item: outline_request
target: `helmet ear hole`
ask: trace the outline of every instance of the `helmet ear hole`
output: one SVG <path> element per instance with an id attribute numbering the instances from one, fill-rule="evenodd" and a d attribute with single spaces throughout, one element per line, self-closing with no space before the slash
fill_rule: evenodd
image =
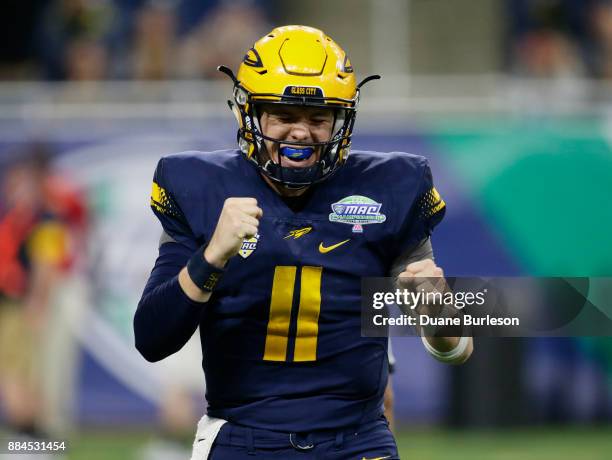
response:
<path id="1" fill-rule="evenodd" d="M 244 106 L 246 103 L 248 99 L 248 95 L 247 94 L 241 87 L 237 86 L 236 85 L 234 92 L 234 96 L 236 103 L 242 106 Z"/>

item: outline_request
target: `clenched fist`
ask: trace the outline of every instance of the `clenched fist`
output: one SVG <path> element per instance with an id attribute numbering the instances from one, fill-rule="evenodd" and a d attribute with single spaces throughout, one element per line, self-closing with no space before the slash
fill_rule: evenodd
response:
<path id="1" fill-rule="evenodd" d="M 463 326 L 440 326 L 422 325 L 417 326 L 427 350 L 438 360 L 446 363 L 461 364 L 469 358 L 473 350 L 473 341 Z M 440 293 L 444 294 L 451 291 L 445 280 L 443 270 L 430 259 L 425 259 L 407 265 L 404 271 L 398 275 L 397 285 L 402 288 L 429 293 Z M 446 305 L 437 301 L 422 303 L 415 308 L 416 314 L 430 317 L 447 318 L 455 318 L 458 314 L 458 310 L 451 305 Z"/>
<path id="2" fill-rule="evenodd" d="M 414 291 L 418 291 L 422 290 L 426 292 L 445 292 L 447 287 L 442 268 L 438 267 L 432 259 L 425 259 L 408 264 L 404 270 L 398 276 L 397 283 L 400 288 L 407 289 Z M 417 312 L 420 314 L 426 313 L 430 314 L 439 312 L 440 305 L 428 305 L 426 309 L 422 304 L 421 306 L 417 306 Z M 432 278 L 439 278 L 439 280 L 435 280 Z"/>
<path id="3" fill-rule="evenodd" d="M 244 239 L 248 239 L 257 234 L 259 224 L 259 220 L 263 214 L 263 210 L 259 207 L 255 198 L 242 198 L 233 197 L 225 200 L 216 228 L 210 241 L 203 255 L 209 263 L 219 268 L 223 268 L 229 259 L 237 254 Z"/>
<path id="4" fill-rule="evenodd" d="M 435 264 L 435 262 L 431 259 L 424 259 L 419 261 L 408 264 L 402 273 L 399 274 L 398 281 L 402 283 L 410 284 L 410 280 L 416 278 L 432 278 L 443 277 L 443 270 Z"/>

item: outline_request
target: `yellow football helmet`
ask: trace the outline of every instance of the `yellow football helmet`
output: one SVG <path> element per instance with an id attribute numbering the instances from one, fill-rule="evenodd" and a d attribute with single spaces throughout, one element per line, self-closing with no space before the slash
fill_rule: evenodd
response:
<path id="1" fill-rule="evenodd" d="M 246 54 L 236 76 L 227 67 L 219 66 L 219 70 L 230 76 L 234 82 L 233 100 L 228 102 L 239 123 L 238 140 L 240 149 L 250 161 L 254 162 L 262 172 L 275 181 L 292 188 L 301 188 L 327 178 L 343 164 L 348 157 L 358 101 L 360 87 L 369 80 L 381 77 L 376 75 L 368 77 L 357 86 L 351 64 L 346 54 L 333 40 L 318 29 L 304 26 L 285 26 L 276 28 L 256 42 Z M 284 139 L 275 139 L 265 136 L 259 127 L 258 103 L 286 104 L 329 108 L 334 109 L 335 119 L 331 139 L 325 142 L 307 143 L 291 142 L 298 148 L 321 148 L 320 158 L 313 166 L 302 168 L 281 167 L 281 161 L 272 161 L 263 140 L 281 143 Z"/>

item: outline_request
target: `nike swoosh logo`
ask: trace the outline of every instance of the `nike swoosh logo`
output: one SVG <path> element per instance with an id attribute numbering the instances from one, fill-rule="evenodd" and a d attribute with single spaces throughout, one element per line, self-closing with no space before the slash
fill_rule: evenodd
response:
<path id="1" fill-rule="evenodd" d="M 368 459 L 365 457 L 362 458 L 362 460 L 381 460 L 388 459 L 391 457 L 389 456 L 385 456 L 383 457 L 379 457 Z"/>
<path id="2" fill-rule="evenodd" d="M 324 254 L 329 252 L 350 241 L 350 239 L 348 239 L 328 247 L 323 246 L 323 243 L 321 242 L 318 249 L 320 253 Z"/>

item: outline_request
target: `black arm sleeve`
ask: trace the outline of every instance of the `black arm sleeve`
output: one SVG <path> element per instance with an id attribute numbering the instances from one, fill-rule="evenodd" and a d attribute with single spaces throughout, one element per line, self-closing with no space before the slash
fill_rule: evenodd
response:
<path id="1" fill-rule="evenodd" d="M 204 303 L 194 302 L 184 293 L 178 282 L 178 274 L 192 254 L 191 249 L 174 242 L 168 242 L 159 247 L 159 255 L 145 288 L 134 318 L 135 345 L 144 358 L 152 362 L 158 361 L 180 350 L 191 337 L 199 325 Z"/>

